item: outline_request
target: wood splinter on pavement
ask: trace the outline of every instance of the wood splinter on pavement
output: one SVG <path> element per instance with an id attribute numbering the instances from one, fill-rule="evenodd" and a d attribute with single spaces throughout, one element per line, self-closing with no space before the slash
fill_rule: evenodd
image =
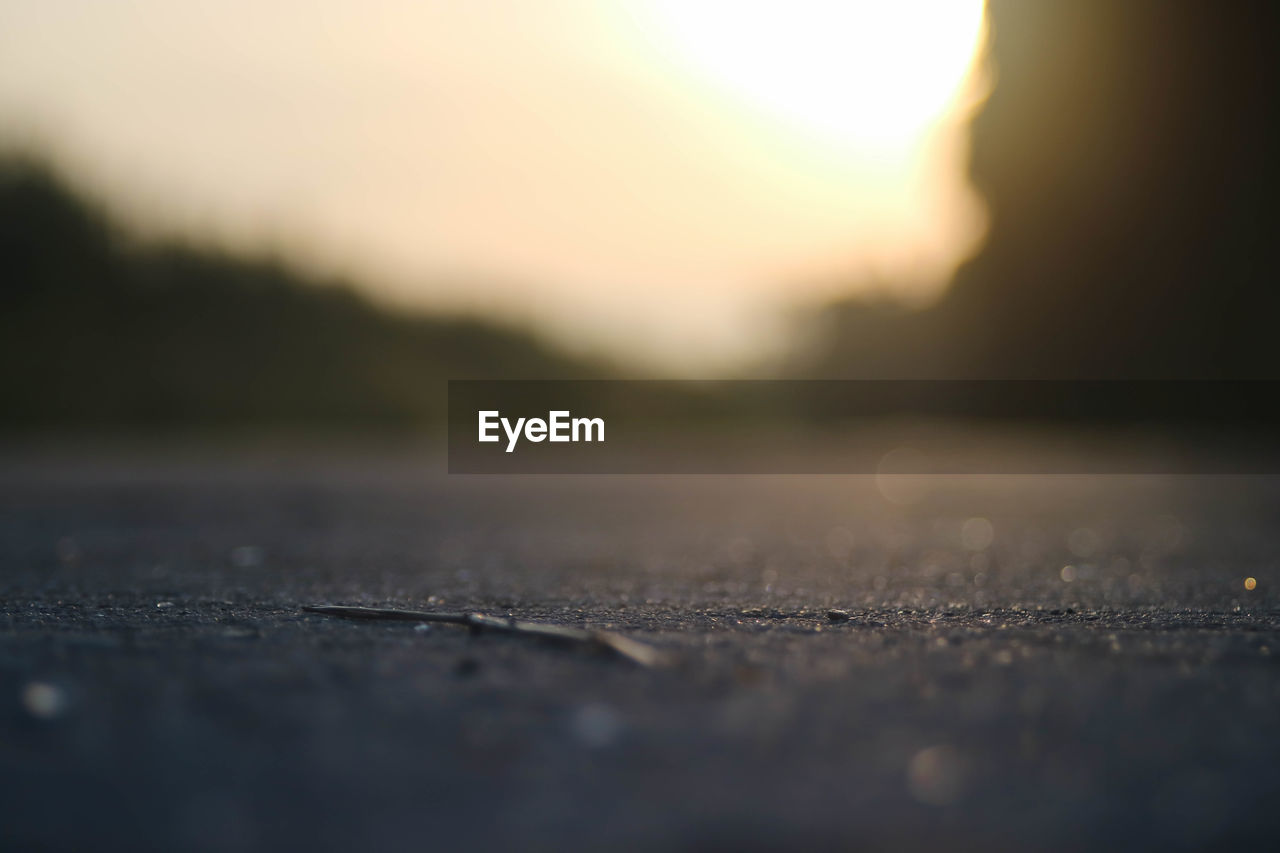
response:
<path id="1" fill-rule="evenodd" d="M 303 605 L 304 612 L 343 618 L 373 620 L 455 624 L 465 626 L 477 632 L 486 630 L 590 647 L 646 667 L 662 666 L 672 662 L 666 653 L 616 632 L 569 627 L 489 616 L 481 613 L 451 612 L 436 612 L 340 605 Z"/>

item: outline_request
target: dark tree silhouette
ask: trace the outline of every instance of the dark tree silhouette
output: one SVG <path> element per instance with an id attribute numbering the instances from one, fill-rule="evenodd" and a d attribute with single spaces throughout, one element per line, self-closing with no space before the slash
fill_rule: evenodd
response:
<path id="1" fill-rule="evenodd" d="M 1271 340 L 1280 311 L 1280 252 L 1275 242 L 1280 221 L 1280 90 L 1273 69 L 1280 5 L 1259 0 L 1237 2 L 1114 0 L 990 0 L 992 94 L 972 123 L 971 177 L 990 207 L 991 226 L 985 247 L 958 274 L 941 301 L 925 311 L 892 311 L 854 301 L 831 307 L 817 336 L 818 344 L 797 370 L 827 375 L 1136 378 L 1280 377 L 1280 361 Z"/>
<path id="2" fill-rule="evenodd" d="M 6 426 L 145 424 L 409 424 L 443 420 L 444 378 L 567 378 L 598 375 L 600 371 L 551 351 L 530 336 L 472 320 L 395 315 L 375 308 L 346 287 L 311 282 L 277 263 L 247 260 L 191 246 L 140 244 L 121 232 L 103 212 L 84 202 L 44 166 L 26 157 L 0 159 L 0 422 Z"/>

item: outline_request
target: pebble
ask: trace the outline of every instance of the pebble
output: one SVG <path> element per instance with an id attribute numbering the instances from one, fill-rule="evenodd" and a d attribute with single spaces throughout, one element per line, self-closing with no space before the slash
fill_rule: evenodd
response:
<path id="1" fill-rule="evenodd" d="M 24 687 L 21 693 L 21 699 L 24 709 L 32 716 L 39 719 L 52 719 L 61 715 L 66 709 L 68 705 L 68 700 L 65 692 L 58 686 L 45 682 L 31 682 Z"/>
<path id="2" fill-rule="evenodd" d="M 850 620 L 850 615 L 848 611 L 837 609 L 829 609 L 826 614 L 826 618 L 831 622 L 841 622 Z"/>

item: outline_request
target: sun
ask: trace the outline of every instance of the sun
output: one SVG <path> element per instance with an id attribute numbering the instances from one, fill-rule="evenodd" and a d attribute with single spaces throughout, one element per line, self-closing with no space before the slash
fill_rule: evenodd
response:
<path id="1" fill-rule="evenodd" d="M 984 35 L 984 0 L 672 0 L 650 0 L 657 24 L 692 70 L 736 98 L 794 126 L 842 144 L 888 151 L 908 147 L 961 100 Z"/>

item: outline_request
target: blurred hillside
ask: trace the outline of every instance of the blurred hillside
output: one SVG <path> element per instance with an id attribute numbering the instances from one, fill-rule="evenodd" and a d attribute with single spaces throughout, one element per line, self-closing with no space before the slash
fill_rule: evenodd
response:
<path id="1" fill-rule="evenodd" d="M 1036 3 L 990 0 L 992 94 L 972 120 L 970 177 L 990 207 L 989 239 L 933 306 L 916 310 L 888 301 L 851 300 L 827 307 L 802 334 L 781 376 L 866 378 L 1280 378 L 1280 359 L 1271 342 L 1280 308 L 1280 254 L 1272 244 L 1280 226 L 1280 92 L 1271 72 L 1280 5 L 1252 0 L 1235 3 L 1086 0 Z M 283 266 L 186 245 L 141 243 L 38 162 L 9 156 L 0 167 L 0 427 L 55 425 L 418 424 L 443 418 L 445 378 L 577 378 L 610 375 L 609 369 L 560 354 L 528 334 L 474 320 L 395 314 L 373 306 L 344 285 L 313 282 Z"/>
<path id="2" fill-rule="evenodd" d="M 1280 5 L 1252 0 L 1231 3 L 1089 0 L 1027 3 L 1022 0 L 990 0 L 992 94 L 971 124 L 971 178 L 989 206 L 992 224 L 983 250 L 961 270 L 941 301 L 926 310 L 854 300 L 831 306 L 816 321 L 789 371 L 807 376 L 1043 378 L 1280 378 L 1280 360 L 1272 341 L 1280 311 L 1280 255 L 1274 242 L 1280 223 L 1280 92 L 1273 69 Z"/>
<path id="3" fill-rule="evenodd" d="M 187 245 L 145 245 L 129 238 L 104 213 L 81 198 L 50 170 L 27 157 L 0 158 L 0 412 L 0 423 L 6 427 L 270 423 L 293 424 L 409 425 L 443 418 L 445 378 L 575 378 L 600 374 L 600 370 L 552 351 L 529 335 L 472 320 L 398 315 L 376 308 L 342 285 L 315 283 L 278 264 L 243 259 Z"/>

